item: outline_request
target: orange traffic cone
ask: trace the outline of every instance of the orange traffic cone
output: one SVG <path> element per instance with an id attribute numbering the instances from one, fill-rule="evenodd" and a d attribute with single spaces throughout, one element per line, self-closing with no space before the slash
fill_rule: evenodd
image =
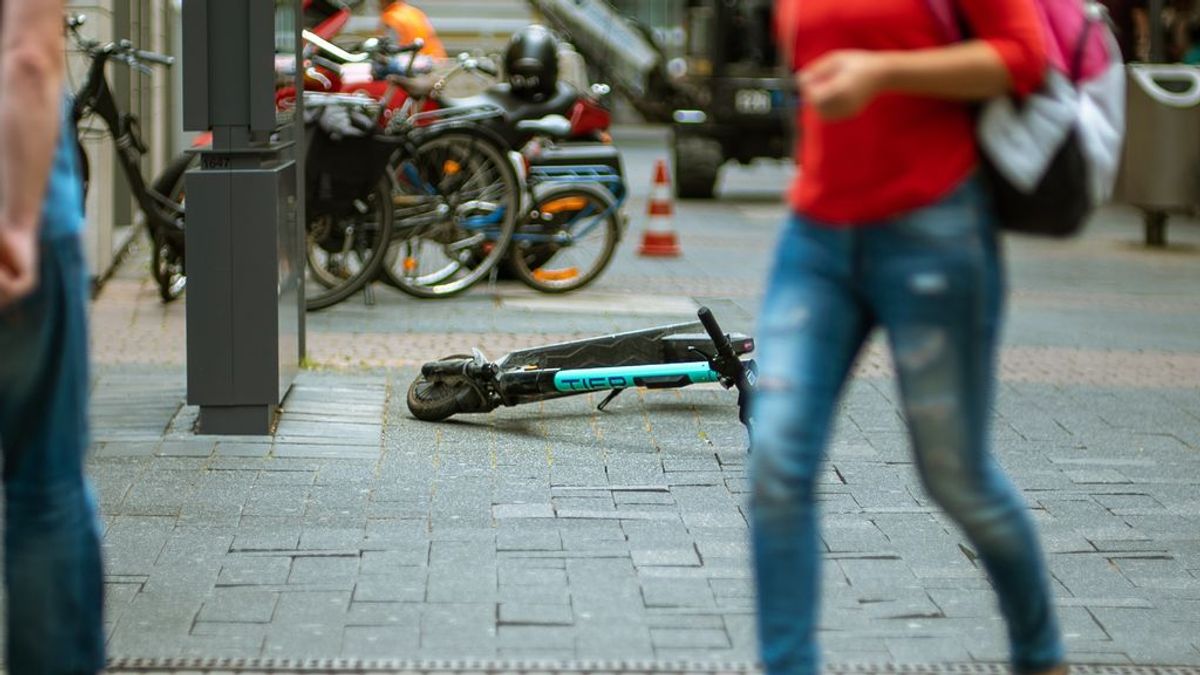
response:
<path id="1" fill-rule="evenodd" d="M 658 160 L 656 164 L 654 183 L 648 207 L 648 219 L 639 250 L 639 255 L 651 257 L 677 257 L 681 255 L 681 251 L 673 224 L 674 207 L 671 188 L 666 164 L 664 160 Z"/>

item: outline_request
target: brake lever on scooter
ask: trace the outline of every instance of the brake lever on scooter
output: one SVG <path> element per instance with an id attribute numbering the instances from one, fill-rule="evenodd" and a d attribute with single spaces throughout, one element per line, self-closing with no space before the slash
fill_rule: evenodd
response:
<path id="1" fill-rule="evenodd" d="M 750 397 L 757 383 L 757 368 L 754 360 L 742 361 L 739 357 L 734 357 L 737 363 L 733 364 L 722 361 L 720 357 L 713 356 L 693 345 L 688 345 L 688 351 L 699 355 L 707 361 L 711 369 L 718 374 L 718 382 L 726 389 L 737 388 L 738 394 L 739 419 L 749 431 L 752 427 L 752 421 L 750 413 Z"/>
<path id="2" fill-rule="evenodd" d="M 749 366 L 738 357 L 732 346 L 729 336 L 722 331 L 711 311 L 706 307 L 701 307 L 698 311 L 698 317 L 713 343 L 716 353 L 715 358 L 710 359 L 711 368 L 718 373 L 726 387 L 725 380 L 728 379 L 738 390 L 739 420 L 752 432 L 752 420 L 750 414 L 750 400 L 757 383 L 757 375 L 753 360 Z"/>

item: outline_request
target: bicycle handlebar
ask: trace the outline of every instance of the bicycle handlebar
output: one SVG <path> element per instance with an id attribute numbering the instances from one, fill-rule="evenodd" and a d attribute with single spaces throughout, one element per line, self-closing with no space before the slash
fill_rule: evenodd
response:
<path id="1" fill-rule="evenodd" d="M 129 39 L 124 39 L 106 44 L 83 37 L 78 29 L 86 22 L 86 16 L 81 14 L 67 16 L 64 22 L 72 34 L 78 47 L 93 57 L 101 53 L 132 67 L 149 71 L 141 64 L 148 63 L 169 67 L 174 65 L 175 57 L 155 52 L 137 49 Z"/>
<path id="2" fill-rule="evenodd" d="M 500 71 L 492 61 L 491 59 L 468 59 L 463 61 L 463 66 L 464 70 L 474 71 L 478 71 L 485 74 L 489 77 L 500 77 Z"/>
<path id="3" fill-rule="evenodd" d="M 132 55 L 139 61 L 148 62 L 169 67 L 174 65 L 175 61 L 174 57 L 158 53 L 140 50 L 133 50 Z"/>
<path id="4" fill-rule="evenodd" d="M 411 43 L 406 45 L 397 45 L 388 41 L 380 41 L 379 46 L 379 51 L 384 54 L 389 55 L 395 55 L 420 52 L 425 47 L 425 41 L 420 38 Z"/>

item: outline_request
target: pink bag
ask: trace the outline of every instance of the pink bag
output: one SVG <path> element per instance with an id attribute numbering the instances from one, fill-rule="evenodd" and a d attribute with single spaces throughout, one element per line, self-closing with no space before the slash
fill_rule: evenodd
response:
<path id="1" fill-rule="evenodd" d="M 1009 230 L 1060 237 L 1077 233 L 1093 209 L 1111 197 L 1120 161 L 1124 129 L 1125 99 L 1125 72 L 1119 49 L 1106 20 L 1106 10 L 1094 0 L 1034 0 L 1044 22 L 1050 68 L 1041 90 L 1018 102 L 1008 96 L 986 102 L 980 112 L 977 132 L 984 169 L 991 183 L 1002 226 Z M 965 39 L 963 17 L 954 0 L 927 0 L 930 8 L 953 41 Z"/>

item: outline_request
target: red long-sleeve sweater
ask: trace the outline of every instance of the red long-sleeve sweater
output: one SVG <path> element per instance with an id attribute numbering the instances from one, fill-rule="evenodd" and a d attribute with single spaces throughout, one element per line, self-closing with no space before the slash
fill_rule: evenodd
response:
<path id="1" fill-rule="evenodd" d="M 863 224 L 885 219 L 937 202 L 972 172 L 978 159 L 970 105 L 959 102 L 884 92 L 854 119 L 826 122 L 810 106 L 802 106 L 799 116 L 801 133 L 798 154 L 800 170 L 790 192 L 790 203 L 796 211 L 830 224 Z M 794 68 L 801 69 L 820 56 L 839 49 L 916 50 L 946 45 L 946 30 L 937 21 L 925 0 L 777 0 L 781 45 L 792 45 Z M 1043 80 L 1046 58 L 1042 25 L 1033 0 L 954 0 L 976 36 L 992 45 L 1006 65 L 1017 94 L 1035 91 Z"/>

